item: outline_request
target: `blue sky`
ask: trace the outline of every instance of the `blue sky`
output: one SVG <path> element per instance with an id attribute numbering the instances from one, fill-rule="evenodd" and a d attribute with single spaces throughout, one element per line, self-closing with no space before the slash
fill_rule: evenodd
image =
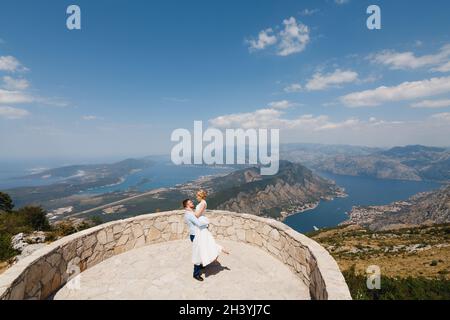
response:
<path id="1" fill-rule="evenodd" d="M 0 6 L 0 158 L 134 156 L 169 153 L 171 147 L 170 134 L 176 128 L 192 129 L 194 119 L 219 128 L 238 127 L 246 128 L 257 127 L 281 128 L 282 142 L 336 143 L 381 146 L 415 144 L 450 145 L 450 26 L 448 1 L 364 1 L 360 0 L 286 1 L 61 1 L 5 1 Z M 82 29 L 70 31 L 66 27 L 66 9 L 72 3 L 81 7 Z M 382 15 L 382 30 L 368 30 L 366 8 L 371 4 L 379 4 Z"/>

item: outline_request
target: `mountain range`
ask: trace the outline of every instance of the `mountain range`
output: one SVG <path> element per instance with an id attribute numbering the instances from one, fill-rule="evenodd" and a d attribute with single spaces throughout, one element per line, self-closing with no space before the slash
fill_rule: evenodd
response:
<path id="1" fill-rule="evenodd" d="M 182 200 L 186 198 L 194 199 L 196 191 L 204 188 L 208 193 L 208 209 L 217 209 L 230 210 L 240 213 L 248 213 L 280 219 L 292 213 L 296 213 L 315 206 L 320 199 L 329 200 L 335 197 L 344 195 L 344 191 L 333 182 L 320 177 L 302 165 L 281 160 L 279 172 L 273 176 L 261 176 L 259 167 L 253 167 L 237 170 L 231 173 L 218 176 L 209 176 L 169 188 L 165 188 L 137 196 L 133 195 L 128 200 L 120 201 L 120 207 L 115 203 L 111 208 L 117 208 L 119 212 L 102 216 L 108 219 L 114 219 L 158 211 L 172 210 L 180 207 Z M 88 209 L 89 214 L 94 215 L 100 214 L 106 210 L 110 211 L 105 205 L 109 201 L 103 194 L 90 199 L 91 202 L 101 205 L 98 210 Z"/>
<path id="2" fill-rule="evenodd" d="M 360 176 L 364 176 L 382 179 L 415 180 L 415 181 L 426 180 L 445 182 L 450 180 L 450 149 L 415 145 L 385 149 L 351 146 L 337 146 L 297 144 L 295 145 L 288 145 L 281 149 L 281 154 L 282 158 L 290 161 L 301 163 L 317 171 L 328 172 L 341 175 Z"/>
<path id="3" fill-rule="evenodd" d="M 281 161 L 278 174 L 271 176 L 260 176 L 258 168 L 251 168 L 237 171 L 232 173 L 225 177 L 213 179 L 204 185 L 213 191 L 208 201 L 209 207 L 237 212 L 243 212 L 266 216 L 270 216 L 280 218 L 280 214 L 288 215 L 292 213 L 296 213 L 315 205 L 322 199 L 331 199 L 337 196 L 343 196 L 343 190 L 338 187 L 331 181 L 322 178 L 315 174 L 304 166 L 286 161 Z"/>

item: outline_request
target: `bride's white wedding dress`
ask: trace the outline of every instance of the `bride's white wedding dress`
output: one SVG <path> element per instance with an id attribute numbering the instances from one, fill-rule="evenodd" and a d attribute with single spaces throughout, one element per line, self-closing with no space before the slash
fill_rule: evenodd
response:
<path id="1" fill-rule="evenodd" d="M 205 266 L 211 263 L 217 259 L 222 250 L 222 247 L 216 243 L 216 242 L 210 231 L 206 228 L 196 228 L 195 237 L 193 243 L 193 247 L 192 262 L 197 265 L 201 265 Z M 203 215 L 199 217 L 200 221 L 206 224 L 210 224 L 209 223 L 208 219 Z M 197 211 L 200 205 L 204 202 L 206 210 L 206 202 L 203 201 L 197 205 L 196 210 Z"/>

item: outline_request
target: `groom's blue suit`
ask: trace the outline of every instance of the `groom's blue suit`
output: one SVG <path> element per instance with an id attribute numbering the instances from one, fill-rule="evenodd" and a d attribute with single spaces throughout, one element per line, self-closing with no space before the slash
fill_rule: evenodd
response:
<path id="1" fill-rule="evenodd" d="M 188 210 L 185 210 L 185 220 L 189 227 L 190 237 L 191 242 L 193 242 L 194 241 L 196 228 L 203 228 L 207 227 L 207 224 L 205 224 L 199 221 L 199 220 L 192 211 Z M 200 276 L 201 269 L 201 265 L 194 265 L 194 269 L 193 274 L 194 277 Z"/>

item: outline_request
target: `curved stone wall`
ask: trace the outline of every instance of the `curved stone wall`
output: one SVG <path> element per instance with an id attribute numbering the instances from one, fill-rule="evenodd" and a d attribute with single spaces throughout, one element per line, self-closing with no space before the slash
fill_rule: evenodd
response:
<path id="1" fill-rule="evenodd" d="M 161 242 L 187 238 L 188 231 L 182 210 L 143 215 L 124 220 L 113 221 L 63 238 L 35 252 L 17 263 L 0 276 L 0 299 L 47 299 L 69 280 L 78 271 L 83 271 L 112 256 L 143 246 Z M 310 288 L 311 297 L 315 299 L 351 299 L 348 288 L 336 262 L 325 249 L 314 241 L 297 232 L 280 222 L 248 214 L 240 214 L 223 211 L 208 211 L 206 215 L 210 221 L 210 229 L 217 239 L 227 239 L 250 244 L 265 250 L 290 267 L 293 272 Z"/>

